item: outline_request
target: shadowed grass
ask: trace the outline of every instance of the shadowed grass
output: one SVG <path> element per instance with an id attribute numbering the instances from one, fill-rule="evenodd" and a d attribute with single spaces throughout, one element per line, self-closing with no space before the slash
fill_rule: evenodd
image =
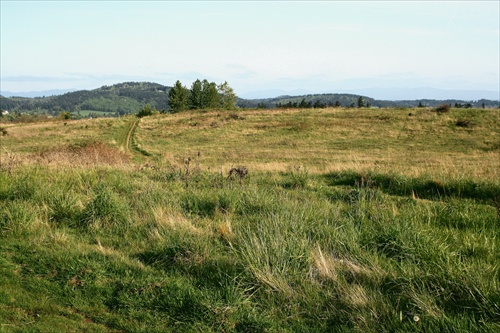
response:
<path id="1" fill-rule="evenodd" d="M 466 179 L 462 179 L 444 182 L 443 181 L 425 177 L 412 178 L 401 175 L 393 175 L 381 174 L 370 172 L 363 173 L 347 171 L 343 172 L 328 173 L 324 176 L 330 185 L 367 186 L 375 187 L 389 194 L 404 196 L 412 196 L 423 199 L 438 200 L 449 198 L 474 199 L 488 203 L 492 203 L 494 199 L 500 195 L 500 184 L 489 182 L 478 182 Z"/>

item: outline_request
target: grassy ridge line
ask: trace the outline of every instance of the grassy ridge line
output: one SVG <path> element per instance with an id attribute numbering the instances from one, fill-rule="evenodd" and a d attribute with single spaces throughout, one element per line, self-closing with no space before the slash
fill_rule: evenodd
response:
<path id="1" fill-rule="evenodd" d="M 242 111 L 237 113 L 213 112 L 189 112 L 166 116 L 147 117 L 142 120 L 138 135 L 141 139 L 141 146 L 158 157 L 156 161 L 161 165 L 176 165 L 188 155 L 201 154 L 200 164 L 215 170 L 228 169 L 236 165 L 244 165 L 253 170 L 286 172 L 291 167 L 303 167 L 312 173 L 322 173 L 352 170 L 361 172 L 376 171 L 383 174 L 391 173 L 414 177 L 426 176 L 441 181 L 452 178 L 487 179 L 494 181 L 500 180 L 500 126 L 500 113 L 494 110 L 470 110 L 454 109 L 450 113 L 439 115 L 426 109 L 404 110 L 333 109 L 317 110 L 295 110 Z M 467 127 L 457 126 L 463 122 L 468 123 Z"/>

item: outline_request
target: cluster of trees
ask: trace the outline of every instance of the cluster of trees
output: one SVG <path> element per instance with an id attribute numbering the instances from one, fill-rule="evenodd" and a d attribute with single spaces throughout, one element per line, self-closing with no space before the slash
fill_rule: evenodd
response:
<path id="1" fill-rule="evenodd" d="M 320 100 L 316 100 L 313 104 L 311 100 L 306 102 L 306 98 L 302 98 L 301 102 L 294 101 L 296 102 L 289 101 L 286 103 L 282 103 L 280 102 L 276 104 L 276 108 L 317 108 L 336 107 L 340 107 L 341 105 L 340 101 L 336 100 L 335 102 L 329 101 L 326 103 Z M 351 103 L 346 106 L 351 107 L 356 107 L 360 108 L 365 107 L 369 107 L 372 105 L 368 102 L 364 101 L 363 97 L 359 96 L 356 103 Z M 262 103 L 257 106 L 259 108 L 264 108 L 264 103 Z"/>
<path id="2" fill-rule="evenodd" d="M 331 102 L 325 103 L 319 100 L 317 100 L 313 103 L 312 101 L 307 101 L 307 103 L 305 98 L 303 98 L 300 102 L 294 101 L 296 102 L 289 101 L 286 103 L 282 103 L 280 102 L 276 104 L 276 108 L 283 108 L 287 109 L 290 108 L 318 108 L 335 107 L 339 107 L 341 102 L 337 101 L 335 103 Z M 259 108 L 263 108 L 264 104 L 263 103 L 258 105 Z"/>
<path id="3" fill-rule="evenodd" d="M 472 104 L 470 103 L 464 103 L 466 104 L 459 103 L 455 103 L 454 107 L 457 108 L 472 108 Z M 485 108 L 485 104 L 483 102 L 482 104 L 482 108 Z"/>
<path id="4" fill-rule="evenodd" d="M 232 88 L 225 82 L 217 85 L 213 82 L 208 82 L 206 79 L 202 81 L 198 79 L 192 84 L 191 89 L 187 89 L 178 79 L 168 95 L 169 99 L 168 102 L 171 112 L 177 112 L 189 109 L 215 109 L 217 108 L 230 110 L 236 108 L 237 97 Z"/>

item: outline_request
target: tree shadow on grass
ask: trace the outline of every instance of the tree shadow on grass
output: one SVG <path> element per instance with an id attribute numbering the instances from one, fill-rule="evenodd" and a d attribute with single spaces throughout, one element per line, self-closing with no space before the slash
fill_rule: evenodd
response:
<path id="1" fill-rule="evenodd" d="M 392 195 L 405 196 L 412 196 L 423 199 L 434 200 L 440 200 L 444 198 L 456 198 L 473 199 L 486 204 L 494 204 L 500 195 L 500 186 L 492 184 L 476 182 L 472 180 L 462 180 L 443 183 L 439 181 L 422 177 L 417 178 L 413 178 L 397 175 L 389 175 L 374 173 L 361 173 L 348 171 L 346 172 L 332 172 L 324 175 L 328 185 L 333 186 L 340 186 L 338 185 L 361 187 L 373 187 L 378 189 L 385 193 Z"/>

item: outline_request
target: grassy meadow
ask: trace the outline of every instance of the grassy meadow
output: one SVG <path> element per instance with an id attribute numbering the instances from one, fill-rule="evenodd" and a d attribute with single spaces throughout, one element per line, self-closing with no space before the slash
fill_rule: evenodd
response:
<path id="1" fill-rule="evenodd" d="M 500 111 L 489 109 L 454 109 L 441 115 L 428 109 L 350 109 L 201 111 L 147 117 L 56 121 L 22 124 L 2 124 L 0 179 L 0 332 L 498 332 L 500 328 Z"/>

